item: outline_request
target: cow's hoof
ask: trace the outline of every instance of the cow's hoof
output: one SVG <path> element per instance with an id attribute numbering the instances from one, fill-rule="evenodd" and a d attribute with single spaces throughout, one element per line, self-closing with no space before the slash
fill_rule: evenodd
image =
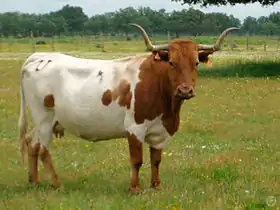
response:
<path id="1" fill-rule="evenodd" d="M 56 190 L 57 189 L 59 189 L 61 185 L 59 183 L 57 184 L 51 184 L 51 187 Z"/>
<path id="2" fill-rule="evenodd" d="M 155 190 L 159 191 L 165 189 L 161 186 L 163 185 L 158 184 L 160 185 L 154 186 L 152 184 L 151 188 L 153 188 Z"/>
<path id="3" fill-rule="evenodd" d="M 35 187 L 39 186 L 39 182 L 32 182 L 28 181 L 28 186 L 33 187 Z"/>
<path id="4" fill-rule="evenodd" d="M 30 174 L 28 174 L 28 184 L 31 186 L 37 186 L 39 183 L 38 178 L 31 177 L 33 176 Z"/>
<path id="5" fill-rule="evenodd" d="M 131 195 L 137 195 L 141 193 L 141 188 L 140 187 L 136 187 L 134 188 L 130 188 L 129 190 Z"/>
<path id="6" fill-rule="evenodd" d="M 56 189 L 60 187 L 60 182 L 53 182 L 52 181 L 51 186 Z"/>
<path id="7" fill-rule="evenodd" d="M 39 187 L 39 182 L 38 181 L 36 182 L 29 180 L 28 181 L 27 187 L 31 189 Z"/>
<path id="8" fill-rule="evenodd" d="M 56 179 L 52 180 L 51 185 L 51 186 L 56 189 L 59 188 L 60 188 L 60 184 L 59 180 Z"/>

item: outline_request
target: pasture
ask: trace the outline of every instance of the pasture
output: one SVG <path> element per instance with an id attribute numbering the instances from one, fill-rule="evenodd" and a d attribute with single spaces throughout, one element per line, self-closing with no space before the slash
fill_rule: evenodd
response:
<path id="1" fill-rule="evenodd" d="M 279 106 L 280 90 L 280 61 L 279 52 L 273 51 L 248 51 L 237 50 L 232 52 L 226 49 L 211 56 L 214 68 L 209 69 L 204 65 L 200 64 L 196 97 L 184 103 L 181 118 L 180 129 L 164 151 L 160 171 L 161 180 L 164 190 L 160 191 L 149 190 L 150 178 L 150 169 L 148 147 L 144 144 L 144 162 L 140 174 L 143 193 L 137 196 L 129 196 L 128 189 L 130 178 L 130 166 L 127 139 L 122 139 L 93 143 L 81 140 L 71 135 L 66 131 L 66 136 L 61 139 L 54 139 L 51 148 L 52 157 L 62 185 L 60 189 L 54 190 L 49 185 L 49 179 L 40 163 L 39 171 L 40 185 L 36 187 L 30 187 L 27 183 L 27 170 L 21 167 L 17 124 L 19 109 L 19 73 L 20 67 L 25 58 L 31 53 L 31 45 L 25 44 L 14 44 L 10 51 L 9 44 L 2 43 L 0 60 L 0 209 L 128 209 L 236 209 L 280 209 L 280 110 Z M 144 46 L 142 41 L 137 42 L 137 47 L 121 49 L 120 44 L 116 41 L 107 52 L 101 52 L 97 49 L 90 51 L 87 45 L 69 48 L 62 44 L 56 49 L 81 57 L 108 59 L 138 53 L 143 53 Z M 44 46 L 36 51 L 44 50 L 50 46 Z"/>

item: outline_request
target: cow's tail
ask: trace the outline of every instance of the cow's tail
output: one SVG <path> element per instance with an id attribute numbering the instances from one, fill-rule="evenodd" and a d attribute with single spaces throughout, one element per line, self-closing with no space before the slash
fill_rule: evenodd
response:
<path id="1" fill-rule="evenodd" d="M 23 84 L 24 70 L 21 71 L 20 80 L 20 98 L 21 102 L 20 107 L 20 113 L 18 121 L 19 134 L 20 142 L 20 149 L 22 165 L 23 167 L 25 166 L 25 162 L 27 158 L 28 147 L 27 142 L 28 137 L 26 135 L 28 127 L 26 113 L 25 97 L 24 93 Z"/>

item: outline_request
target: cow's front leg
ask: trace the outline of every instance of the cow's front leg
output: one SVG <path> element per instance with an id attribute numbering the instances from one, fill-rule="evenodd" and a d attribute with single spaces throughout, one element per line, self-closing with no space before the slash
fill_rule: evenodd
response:
<path id="1" fill-rule="evenodd" d="M 159 172 L 159 166 L 161 161 L 162 151 L 162 150 L 155 149 L 151 147 L 150 148 L 150 153 L 151 171 L 151 187 L 158 190 L 162 188 L 160 183 Z"/>
<path id="2" fill-rule="evenodd" d="M 131 166 L 131 176 L 130 193 L 135 194 L 141 193 L 140 192 L 141 190 L 139 178 L 139 171 L 142 165 L 143 161 L 142 143 L 133 135 L 129 135 L 128 138 L 129 147 Z"/>

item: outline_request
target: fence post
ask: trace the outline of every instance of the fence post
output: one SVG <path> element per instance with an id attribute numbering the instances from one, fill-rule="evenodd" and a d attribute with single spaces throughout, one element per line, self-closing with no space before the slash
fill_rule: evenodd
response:
<path id="1" fill-rule="evenodd" d="M 170 31 L 168 29 L 167 33 L 168 43 L 170 40 Z"/>
<path id="2" fill-rule="evenodd" d="M 234 47 L 234 42 L 233 37 L 230 33 L 228 39 L 229 37 L 229 46 L 231 51 L 233 51 Z"/>
<path id="3" fill-rule="evenodd" d="M 78 51 L 78 48 L 79 42 L 77 34 L 75 37 L 75 51 Z"/>
<path id="4" fill-rule="evenodd" d="M 87 42 L 88 43 L 89 51 L 90 53 L 91 51 L 91 36 L 89 34 Z"/>
<path id="5" fill-rule="evenodd" d="M 30 35 L 32 47 L 32 52 L 35 52 L 35 45 L 34 40 L 33 31 L 30 31 Z"/>
<path id="6" fill-rule="evenodd" d="M 264 41 L 264 51 L 266 52 L 267 45 L 266 38 Z M 268 37 L 267 36 L 267 38 L 268 38 Z"/>
<path id="7" fill-rule="evenodd" d="M 103 41 L 101 45 L 102 45 L 102 52 L 106 52 L 105 47 L 105 42 Z"/>
<path id="8" fill-rule="evenodd" d="M 279 47 L 280 37 L 278 37 L 277 42 L 276 48 L 276 52 L 278 52 Z"/>
<path id="9" fill-rule="evenodd" d="M 54 35 L 52 33 L 51 46 L 53 53 L 55 50 L 54 39 Z"/>
<path id="10" fill-rule="evenodd" d="M 90 36 L 90 51 L 94 50 L 93 49 L 94 43 L 95 38 L 94 40 L 94 36 Z"/>
<path id="11" fill-rule="evenodd" d="M 11 46 L 12 48 L 11 39 L 11 38 L 10 35 L 8 41 L 9 39 L 8 44 L 9 48 L 8 46 L 9 49 L 9 52 L 12 52 Z"/>
<path id="12" fill-rule="evenodd" d="M 249 48 L 249 36 L 247 34 L 246 39 L 246 49 L 248 52 Z"/>

